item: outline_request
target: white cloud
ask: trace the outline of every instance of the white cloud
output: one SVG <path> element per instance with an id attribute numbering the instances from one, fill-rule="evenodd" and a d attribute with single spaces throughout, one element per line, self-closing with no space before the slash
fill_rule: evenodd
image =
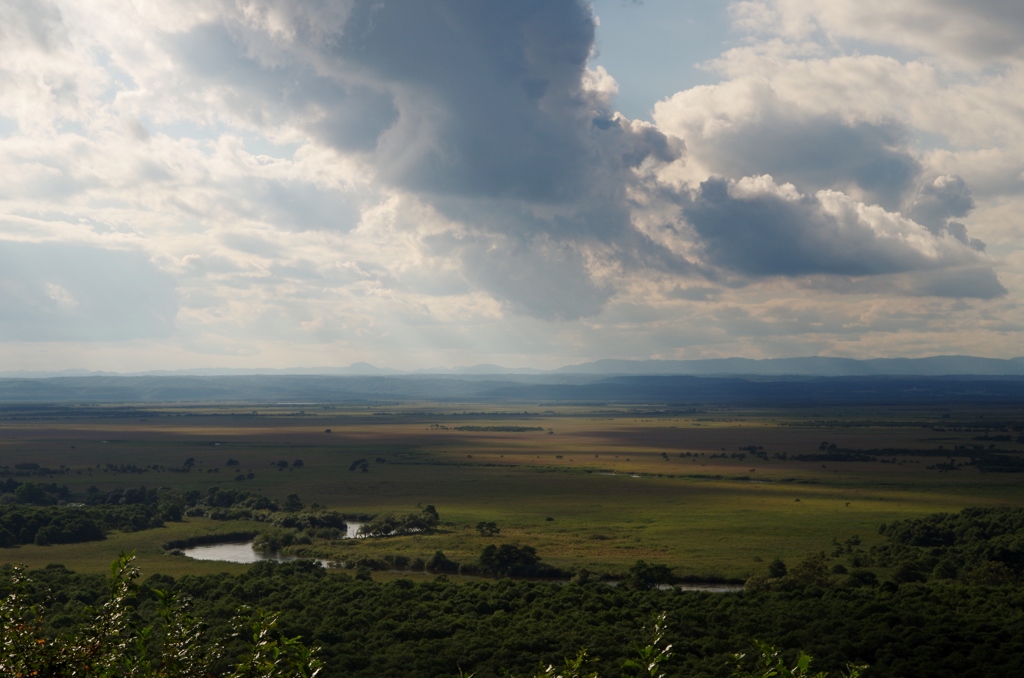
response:
<path id="1" fill-rule="evenodd" d="M 947 36 L 913 58 L 861 53 L 862 42 L 847 51 L 842 44 L 872 34 L 877 41 L 907 47 L 915 39 L 904 23 L 910 17 L 938 17 L 947 26 L 960 14 L 972 14 L 961 26 L 967 33 L 988 22 L 1017 17 L 1005 17 L 993 2 L 947 10 L 944 3 L 817 3 L 783 0 L 733 4 L 737 26 L 752 35 L 748 46 L 731 49 L 709 65 L 724 78 L 721 83 L 678 93 L 656 105 L 654 119 L 660 128 L 687 141 L 687 161 L 662 172 L 664 180 L 691 187 L 716 175 L 733 179 L 729 193 L 739 196 L 748 177 L 769 174 L 799 194 L 813 195 L 824 221 L 804 220 L 795 213 L 777 215 L 791 226 L 784 232 L 802 234 L 795 242 L 784 239 L 767 262 L 756 253 L 767 237 L 783 233 L 767 228 L 770 214 L 719 213 L 716 217 L 728 226 L 722 231 L 703 225 L 710 251 L 745 270 L 781 273 L 788 261 L 794 271 L 814 269 L 806 263 L 813 255 L 857 276 L 874 267 L 881 273 L 907 267 L 919 272 L 885 288 L 890 294 L 1000 296 L 1007 288 L 1014 299 L 1021 291 L 1003 286 L 996 278 L 997 259 L 975 258 L 989 241 L 999 242 L 1001 255 L 1020 228 L 1015 218 L 992 221 L 989 206 L 999 202 L 1021 203 L 1024 138 L 1021 88 L 1006 86 L 1021 76 L 1011 52 L 982 54 Z M 863 290 L 866 281 L 846 281 L 832 289 Z M 995 70 L 976 67 L 975 57 L 1003 65 Z M 852 264 L 859 252 L 865 267 Z M 848 239 L 857 232 L 860 247 Z M 842 261 L 830 259 L 830 253 L 842 254 Z M 925 273 L 937 266 L 946 272 Z"/>
<path id="2" fill-rule="evenodd" d="M 14 263 L 38 262 L 22 283 L 1 275 L 7 319 L 0 328 L 11 364 L 40 359 L 32 341 L 69 361 L 134 361 L 132 367 L 199 364 L 393 363 L 408 366 L 477 362 L 554 363 L 629 353 L 635 357 L 811 352 L 862 353 L 937 349 L 970 352 L 969 327 L 988 333 L 978 344 L 994 355 L 1014 353 L 1011 328 L 1023 323 L 1015 304 L 1024 286 L 1011 265 L 1019 251 L 1024 148 L 1019 44 L 1000 38 L 1016 30 L 1019 13 L 995 3 L 816 3 L 793 0 L 734 4 L 735 15 L 748 40 L 711 63 L 721 83 L 676 93 L 657 106 L 652 123 L 615 114 L 616 74 L 589 67 L 594 26 L 586 4 L 478 5 L 451 4 L 442 22 L 436 5 L 268 0 L 238 2 L 16 1 L 0 6 L 0 108 L 9 122 L 0 136 L 0 247 Z M 909 298 L 929 316 L 902 316 L 897 310 Z M 115 340 L 134 347 L 121 353 L 103 348 Z M 864 46 L 869 39 L 889 46 L 878 55 Z M 707 191 L 716 185 L 725 191 L 714 206 Z M 862 309 L 885 307 L 884 322 Z"/>
<path id="3" fill-rule="evenodd" d="M 959 66 L 987 67 L 994 61 L 1019 60 L 1024 54 L 1020 36 L 1024 31 L 1024 5 L 1004 0 L 977 0 L 967 3 L 957 0 L 906 0 L 896 3 L 885 0 L 831 0 L 827 2 L 812 0 L 756 0 L 733 3 L 732 10 L 737 24 L 748 31 L 780 34 L 788 38 L 807 39 L 819 30 L 832 39 L 852 38 L 882 45 L 894 45 L 924 53 L 933 58 Z"/>

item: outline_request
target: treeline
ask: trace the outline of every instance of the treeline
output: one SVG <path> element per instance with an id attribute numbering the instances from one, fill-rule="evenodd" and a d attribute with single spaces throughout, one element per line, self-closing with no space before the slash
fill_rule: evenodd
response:
<path id="1" fill-rule="evenodd" d="M 68 473 L 70 469 L 63 465 L 56 469 L 45 467 L 37 463 L 29 462 L 16 463 L 12 466 L 8 465 L 0 465 L 0 476 L 50 476 Z"/>
<path id="2" fill-rule="evenodd" d="M 60 505 L 0 504 L 0 548 L 29 544 L 48 545 L 103 540 L 110 530 L 132 532 L 162 527 L 167 522 L 180 522 L 184 516 L 205 516 L 219 520 L 251 520 L 270 524 L 268 532 L 277 535 L 277 543 L 270 537 L 264 546 L 270 550 L 281 548 L 278 542 L 311 543 L 313 538 L 334 539 L 344 536 L 347 526 L 341 513 L 323 510 L 303 511 L 306 507 L 294 493 L 280 503 L 257 493 L 214 487 L 202 492 L 197 490 L 185 492 L 143 487 L 102 491 L 94 486 L 89 488 L 79 502 L 66 502 Z M 15 488 L 15 494 L 36 498 L 35 492 L 59 494 L 68 488 L 22 483 Z M 18 482 L 8 479 L 5 483 Z"/>
<path id="3" fill-rule="evenodd" d="M 134 505 L 58 507 L 8 506 L 0 506 L 0 547 L 10 547 L 23 544 L 50 545 L 102 540 L 106 538 L 106 533 L 112 530 L 131 532 L 162 527 L 166 520 L 180 520 L 180 514 L 166 515 L 155 505 Z"/>
<path id="4" fill-rule="evenodd" d="M 25 482 L 12 489 L 19 504 L 0 505 L 0 547 L 6 548 L 24 544 L 51 545 L 103 540 L 110 530 L 133 532 L 161 527 L 167 522 L 180 522 L 189 500 L 183 494 L 163 489 L 140 487 L 103 492 L 94 486 L 89 488 L 79 502 L 66 502 L 71 496 L 65 486 L 47 485 Z M 8 489 L 14 479 L 7 479 L 2 489 Z"/>
<path id="5" fill-rule="evenodd" d="M 65 485 L 59 486 L 55 483 L 45 483 L 23 482 L 8 478 L 0 483 L 0 497 L 4 498 L 4 503 L 28 504 L 45 506 L 58 504 L 67 500 L 72 496 L 69 488 Z"/>
<path id="6" fill-rule="evenodd" d="M 286 514 L 263 514 L 253 513 L 252 519 L 269 523 L 269 527 L 261 532 L 254 542 L 254 549 L 275 552 L 293 546 L 307 546 L 346 537 L 348 528 L 345 515 L 338 512 L 319 509 Z M 427 505 L 418 512 L 401 514 L 397 513 L 358 516 L 365 521 L 359 528 L 359 535 L 365 537 L 387 537 L 428 533 L 436 528 L 440 521 L 440 516 L 433 505 Z M 420 558 L 412 560 L 401 556 L 386 556 L 379 559 L 364 558 L 344 564 L 350 568 L 365 568 L 369 570 L 416 569 L 422 572 L 427 562 Z M 315 549 L 305 549 L 304 554 L 316 553 Z M 456 572 L 460 564 L 454 563 Z"/>
<path id="7" fill-rule="evenodd" d="M 451 430 L 469 432 L 521 432 L 544 431 L 544 427 L 536 426 L 537 427 L 514 425 L 488 426 L 473 425 L 454 426 Z"/>
<path id="8" fill-rule="evenodd" d="M 887 543 L 873 548 L 870 555 L 879 566 L 896 568 L 893 578 L 899 581 L 925 581 L 929 579 L 958 580 L 973 583 L 995 585 L 1006 583 L 1024 584 L 1024 508 L 970 508 L 954 514 L 941 513 L 918 519 L 898 521 L 880 527 L 880 533 L 889 538 Z"/>
<path id="9" fill-rule="evenodd" d="M 81 502 L 57 504 L 40 497 L 70 497 L 66 487 L 21 482 L 14 490 L 15 497 L 26 501 L 22 504 L 0 504 L 0 547 L 6 548 L 24 544 L 51 545 L 103 540 L 110 530 L 132 532 L 161 527 L 167 522 L 181 521 L 184 499 L 179 493 L 143 487 L 105 492 L 91 486 Z M 8 479 L 5 484 L 16 482 Z"/>
<path id="10" fill-rule="evenodd" d="M 589 574 L 584 570 L 582 574 L 562 570 L 543 562 L 534 547 L 528 545 L 508 544 L 497 545 L 491 544 L 484 548 L 477 560 L 465 562 L 451 560 L 441 550 L 437 550 L 432 556 L 426 559 L 420 557 L 412 558 L 400 555 L 385 555 L 379 558 L 363 557 L 344 562 L 344 567 L 356 571 L 356 579 L 369 580 L 371 571 L 406 571 L 418 573 L 448 574 L 470 576 L 518 577 L 544 579 L 568 579 L 575 576 L 577 581 L 582 577 L 589 582 Z"/>
<path id="11" fill-rule="evenodd" d="M 342 538 L 346 535 L 347 527 L 343 514 L 332 511 L 307 511 L 287 514 L 271 514 L 265 517 L 270 526 L 261 530 L 254 540 L 253 548 L 259 551 L 276 552 L 291 546 L 313 544 L 315 539 L 322 540 L 334 540 Z"/>
<path id="12" fill-rule="evenodd" d="M 772 458 L 784 461 L 823 462 L 873 462 L 890 463 L 898 457 L 917 457 L 946 458 L 948 462 L 939 462 L 926 468 L 933 470 L 952 471 L 965 467 L 975 467 L 981 472 L 1004 473 L 1015 473 L 1024 472 L 1024 453 L 1016 450 L 1000 450 L 979 445 L 968 446 L 960 445 L 950 449 L 942 448 L 928 449 L 894 448 L 852 449 L 838 448 L 835 444 L 820 448 L 816 454 L 775 454 Z M 966 458 L 966 461 L 954 461 L 958 458 Z"/>
<path id="13" fill-rule="evenodd" d="M 364 536 L 379 537 L 395 536 L 426 532 L 436 527 L 439 522 L 439 515 L 433 505 L 427 505 L 419 513 L 399 514 L 389 513 L 376 516 L 359 528 L 359 533 Z"/>

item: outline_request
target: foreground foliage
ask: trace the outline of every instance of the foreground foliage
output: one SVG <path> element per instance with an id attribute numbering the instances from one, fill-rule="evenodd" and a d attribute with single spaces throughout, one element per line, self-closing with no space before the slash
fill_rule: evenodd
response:
<path id="1" fill-rule="evenodd" d="M 233 618 L 227 644 L 206 635 L 204 623 L 172 592 L 150 589 L 157 603 L 154 622 L 144 625 L 132 604 L 139 592 L 134 580 L 140 575 L 131 558 L 124 555 L 112 564 L 112 575 L 104 602 L 96 609 L 84 608 L 90 619 L 71 633 L 48 634 L 44 626 L 44 606 L 31 600 L 31 583 L 18 568 L 12 572 L 9 594 L 0 603 L 0 676 L 45 676 L 49 678 L 112 678 L 119 675 L 135 678 L 202 678 L 213 675 L 234 678 L 312 678 L 321 672 L 323 664 L 300 640 L 276 633 L 277 616 L 258 611 L 251 613 L 244 609 Z"/>
<path id="2" fill-rule="evenodd" d="M 800 648 L 815 657 L 814 671 L 841 672 L 848 663 L 871 664 L 870 677 L 950 677 L 1024 675 L 1024 592 L 1015 586 L 979 587 L 948 581 L 902 584 L 891 591 L 882 586 L 817 586 L 727 594 L 631 589 L 597 583 L 561 585 L 553 583 L 508 580 L 463 582 L 397 580 L 389 583 L 353 580 L 305 561 L 284 564 L 260 563 L 241 575 L 186 576 L 176 580 L 157 574 L 139 586 L 132 597 L 137 628 L 153 627 L 152 648 L 160 650 L 163 624 L 161 591 L 194 603 L 186 612 L 204 623 L 203 642 L 210 646 L 222 641 L 229 657 L 239 657 L 252 642 L 239 637 L 236 611 L 240 605 L 279 611 L 276 637 L 297 638 L 321 647 L 322 676 L 455 676 L 461 670 L 479 677 L 535 674 L 538 661 L 559 668 L 582 647 L 588 649 L 586 670 L 608 678 L 638 675 L 627 663 L 652 642 L 640 629 L 660 610 L 668 613 L 663 642 L 671 645 L 672 657 L 658 669 L 668 677 L 732 676 L 737 669 L 733 653 L 759 639 L 780 648 Z M 75 574 L 57 566 L 33 572 L 34 584 L 19 594 L 22 608 L 50 598 L 40 638 L 74 637 L 109 595 L 109 584 L 101 577 Z M 779 655 L 786 667 L 799 666 L 799 654 L 790 649 Z M 748 676 L 756 671 L 753 652 L 744 659 Z M 214 668 L 229 675 L 233 665 L 227 662 Z"/>
<path id="3" fill-rule="evenodd" d="M 275 633 L 277 616 L 260 611 L 250 615 L 237 615 L 232 621 L 235 631 L 228 638 L 239 641 L 242 649 L 229 652 L 221 642 L 209 640 L 203 624 L 174 593 L 152 588 L 157 604 L 154 624 L 142 626 L 132 603 L 139 591 L 134 582 L 140 573 L 131 563 L 132 558 L 124 555 L 113 563 L 107 596 L 99 609 L 89 610 L 91 620 L 69 632 L 48 638 L 43 626 L 43 606 L 29 602 L 31 581 L 17 568 L 12 573 L 10 592 L 0 605 L 0 676 L 46 676 L 52 678 L 130 676 L 134 678 L 204 678 L 218 676 L 225 678 L 315 678 L 325 666 L 300 640 Z M 777 649 L 755 640 L 757 655 L 753 672 L 747 670 L 744 654 L 733 655 L 737 678 L 829 678 L 826 672 L 809 675 L 810 656 L 801 651 L 793 669 L 787 669 Z M 672 645 L 666 642 L 666 613 L 657 614 L 650 629 L 648 643 L 638 648 L 635 658 L 624 661 L 621 668 L 640 678 L 665 678 L 664 666 L 672 657 Z M 599 672 L 589 670 L 587 650 L 580 650 L 573 659 L 565 659 L 563 666 L 541 665 L 534 678 L 599 678 Z M 858 678 L 858 668 L 853 667 L 839 678 Z M 474 675 L 459 670 L 459 678 L 470 678 Z"/>

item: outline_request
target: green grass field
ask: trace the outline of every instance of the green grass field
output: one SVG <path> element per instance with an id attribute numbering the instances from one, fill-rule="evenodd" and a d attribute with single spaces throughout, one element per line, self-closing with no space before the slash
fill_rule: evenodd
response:
<path id="1" fill-rule="evenodd" d="M 0 467 L 29 462 L 65 470 L 50 477 L 17 477 L 21 480 L 66 484 L 76 493 L 94 485 L 105 490 L 140 486 L 198 490 L 214 486 L 248 489 L 279 499 L 294 491 L 304 500 L 351 514 L 415 510 L 418 505 L 435 504 L 445 525 L 435 534 L 383 539 L 346 540 L 320 548 L 339 558 L 393 554 L 427 558 L 438 548 L 455 560 L 474 560 L 487 543 L 515 542 L 534 546 L 546 562 L 565 568 L 585 567 L 596 572 L 620 572 L 638 559 L 670 564 L 680 574 L 740 577 L 762 572 L 774 556 L 795 561 L 856 533 L 871 546 L 880 522 L 977 505 L 1024 505 L 1024 474 L 981 473 L 971 466 L 945 473 L 925 468 L 943 459 L 902 455 L 894 462 L 821 463 L 778 460 L 772 456 L 814 453 L 823 441 L 845 448 L 951 449 L 972 444 L 989 422 L 1024 420 L 1020 411 L 719 411 L 680 415 L 628 410 L 611 406 L 600 409 L 432 405 L 296 410 L 296 407 L 220 407 L 111 409 L 97 413 L 0 411 Z M 145 573 L 239 571 L 246 566 L 200 562 L 164 555 L 160 545 L 171 538 L 251 527 L 193 518 L 165 528 L 110 536 L 104 543 L 0 549 L 0 561 L 35 566 L 58 562 L 80 571 L 103 571 L 120 550 L 136 550 Z M 711 454 L 732 455 L 749 446 L 762 447 L 770 458 L 711 458 Z M 502 530 L 497 537 L 480 537 L 472 527 L 479 521 L 495 521 Z M 275 462 L 303 459 L 304 467 L 278 472 Z M 148 467 L 144 473 L 121 473 L 107 465 Z M 180 467 L 188 457 L 196 461 L 191 473 L 160 470 Z M 369 472 L 348 470 L 357 459 L 367 459 Z M 543 429 L 515 432 L 487 429 L 514 427 Z M 251 480 L 235 481 L 237 473 L 254 474 Z M 1015 443 L 998 441 L 997 448 L 1014 449 Z"/>

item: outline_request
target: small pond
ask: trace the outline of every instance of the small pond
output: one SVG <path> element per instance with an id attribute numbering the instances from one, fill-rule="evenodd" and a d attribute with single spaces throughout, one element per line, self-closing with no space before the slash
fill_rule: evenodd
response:
<path id="1" fill-rule="evenodd" d="M 184 549 L 183 554 L 187 557 L 198 560 L 228 562 L 246 564 L 250 564 L 262 561 L 287 562 L 299 560 L 299 557 L 260 552 L 253 549 L 253 540 L 245 542 L 234 542 L 205 545 Z M 358 533 L 359 529 L 365 523 L 352 521 L 347 523 L 346 539 L 362 538 Z M 318 561 L 326 567 L 327 561 Z"/>
<path id="2" fill-rule="evenodd" d="M 253 541 L 237 543 L 225 543 L 193 547 L 182 550 L 185 556 L 193 559 L 207 561 L 216 561 L 249 564 L 261 561 L 287 562 L 298 559 L 291 556 L 258 552 L 253 549 Z"/>
<path id="3" fill-rule="evenodd" d="M 734 593 L 744 590 L 744 585 L 740 584 L 679 584 L 674 587 L 682 591 L 699 591 L 715 593 Z"/>

